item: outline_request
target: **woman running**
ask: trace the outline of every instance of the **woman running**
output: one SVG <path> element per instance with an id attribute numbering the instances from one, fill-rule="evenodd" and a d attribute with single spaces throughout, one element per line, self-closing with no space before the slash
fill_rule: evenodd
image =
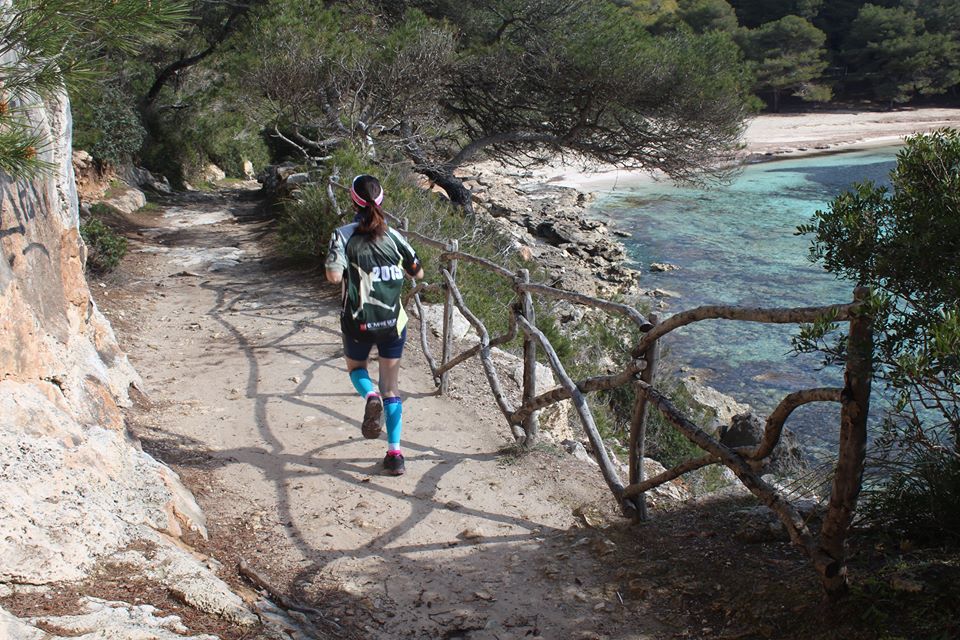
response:
<path id="1" fill-rule="evenodd" d="M 381 416 L 385 413 L 388 447 L 383 463 L 385 474 L 402 475 L 406 469 L 400 447 L 402 424 L 402 406 L 398 385 L 400 362 L 406 337 L 407 317 L 400 299 L 405 275 L 422 279 L 423 271 L 414 250 L 398 232 L 388 227 L 382 207 L 384 193 L 379 181 L 371 175 L 359 175 L 353 179 L 350 191 L 356 214 L 353 223 L 338 228 L 333 234 L 325 264 L 327 281 L 342 284 L 341 328 L 347 367 L 353 386 L 366 401 L 361 432 L 366 439 L 377 439 L 381 432 Z M 369 354 L 375 343 L 379 353 L 379 392 L 370 379 L 367 369 Z"/>

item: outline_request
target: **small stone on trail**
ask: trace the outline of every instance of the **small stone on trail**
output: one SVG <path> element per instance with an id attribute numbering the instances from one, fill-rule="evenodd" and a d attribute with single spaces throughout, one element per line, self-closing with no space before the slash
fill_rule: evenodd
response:
<path id="1" fill-rule="evenodd" d="M 300 384 L 301 380 L 302 381 L 300 377 L 298 376 L 294 376 L 288 379 L 290 380 L 290 381 L 295 383 L 296 384 Z"/>
<path id="2" fill-rule="evenodd" d="M 479 540 L 485 537 L 484 532 L 479 528 L 467 528 L 460 533 L 458 537 L 462 539 L 469 540 Z"/>
<path id="3" fill-rule="evenodd" d="M 478 591 L 473 594 L 476 599 L 487 601 L 494 601 L 495 599 L 493 595 L 486 591 Z"/>
<path id="4" fill-rule="evenodd" d="M 456 501 L 449 501 L 444 505 L 448 510 L 455 511 L 459 510 L 463 508 L 462 504 Z"/>

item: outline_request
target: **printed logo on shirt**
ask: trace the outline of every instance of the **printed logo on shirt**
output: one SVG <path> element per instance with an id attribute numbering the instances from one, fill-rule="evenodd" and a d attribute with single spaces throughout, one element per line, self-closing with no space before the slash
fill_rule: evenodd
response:
<path id="1" fill-rule="evenodd" d="M 388 266 L 373 266 L 371 274 L 373 282 L 402 280 L 404 276 L 402 269 L 398 266 L 394 265 Z"/>
<path id="2" fill-rule="evenodd" d="M 390 319 L 377 322 L 361 323 L 359 326 L 360 331 L 377 330 L 392 327 L 396 325 L 397 321 L 396 319 Z"/>

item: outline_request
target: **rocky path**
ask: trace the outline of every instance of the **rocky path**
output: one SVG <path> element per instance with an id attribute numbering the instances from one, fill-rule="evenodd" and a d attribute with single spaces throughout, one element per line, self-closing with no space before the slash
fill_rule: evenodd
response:
<path id="1" fill-rule="evenodd" d="M 227 575 L 241 558 L 271 580 L 278 589 L 326 612 L 332 637 L 397 638 L 663 638 L 664 625 L 651 616 L 637 621 L 601 560 L 617 545 L 597 529 L 583 525 L 610 516 L 611 502 L 594 467 L 558 452 L 543 450 L 520 458 L 501 451 L 510 443 L 507 429 L 493 408 L 478 370 L 457 371 L 449 397 L 438 397 L 417 345 L 411 344 L 402 371 L 407 475 L 397 478 L 379 475 L 385 443 L 363 440 L 358 422 L 363 409 L 344 370 L 337 320 L 337 293 L 314 272 L 282 267 L 267 251 L 272 222 L 258 214 L 257 201 L 234 196 L 202 196 L 165 203 L 161 214 L 136 220 L 140 227 L 123 271 L 99 286 L 99 299 L 146 384 L 150 405 L 131 418 L 146 449 L 173 465 L 195 492 L 210 521 L 211 541 L 196 543 L 224 563 Z"/>

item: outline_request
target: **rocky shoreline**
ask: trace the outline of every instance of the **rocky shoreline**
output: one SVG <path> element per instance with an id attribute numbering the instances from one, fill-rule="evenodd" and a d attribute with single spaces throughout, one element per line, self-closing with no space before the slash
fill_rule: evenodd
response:
<path id="1" fill-rule="evenodd" d="M 571 187 L 555 185 L 533 179 L 533 174 L 510 172 L 501 166 L 491 164 L 475 165 L 466 183 L 473 190 L 476 208 L 516 243 L 517 248 L 544 269 L 550 275 L 547 284 L 591 296 L 633 298 L 639 294 L 640 272 L 628 267 L 626 249 L 606 223 L 586 214 L 595 196 Z"/>

